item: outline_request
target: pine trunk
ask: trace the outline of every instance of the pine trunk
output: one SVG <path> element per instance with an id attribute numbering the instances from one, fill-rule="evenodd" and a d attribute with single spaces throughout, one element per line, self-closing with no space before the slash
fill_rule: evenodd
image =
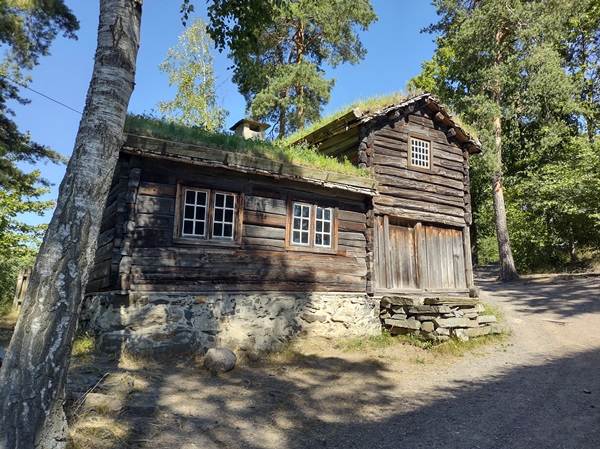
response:
<path id="1" fill-rule="evenodd" d="M 63 408 L 69 357 L 90 265 L 93 261 L 103 208 L 122 141 L 124 123 L 129 99 L 133 90 L 141 18 L 142 0 L 101 0 L 97 50 L 91 82 L 73 153 L 59 191 L 58 202 L 36 262 L 22 310 L 0 374 L 0 449 L 64 448 L 66 444 L 67 425 Z"/>
<path id="2" fill-rule="evenodd" d="M 504 282 L 513 280 L 518 278 L 510 244 L 504 198 L 502 180 L 501 121 L 501 117 L 495 117 L 494 121 L 496 146 L 496 162 L 495 173 L 492 182 L 492 192 L 494 211 L 496 233 L 499 253 L 500 267 L 499 280 Z"/>

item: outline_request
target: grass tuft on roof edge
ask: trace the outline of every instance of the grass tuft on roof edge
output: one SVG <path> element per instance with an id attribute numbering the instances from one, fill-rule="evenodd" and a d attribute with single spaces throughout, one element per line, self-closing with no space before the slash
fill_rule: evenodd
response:
<path id="1" fill-rule="evenodd" d="M 215 149 L 246 154 L 286 163 L 365 178 L 372 176 L 367 169 L 359 169 L 348 160 L 340 161 L 317 152 L 314 148 L 304 145 L 290 145 L 287 140 L 283 142 L 250 139 L 246 139 L 230 134 L 218 132 L 211 132 L 199 127 L 190 127 L 169 122 L 164 119 L 155 117 L 145 114 L 128 114 L 125 125 L 125 133 L 157 138 L 177 142 L 204 146 Z"/>

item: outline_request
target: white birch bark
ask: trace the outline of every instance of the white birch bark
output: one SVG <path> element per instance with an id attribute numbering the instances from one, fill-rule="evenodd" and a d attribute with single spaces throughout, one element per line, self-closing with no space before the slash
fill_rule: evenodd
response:
<path id="1" fill-rule="evenodd" d="M 66 444 L 67 426 L 63 409 L 65 384 L 71 348 L 90 265 L 93 261 L 102 213 L 121 144 L 126 111 L 133 89 L 141 19 L 142 0 L 100 0 L 100 18 L 94 68 L 83 115 L 78 132 L 73 153 L 59 191 L 58 202 L 35 265 L 21 314 L 0 373 L 0 449 L 64 448 Z"/>

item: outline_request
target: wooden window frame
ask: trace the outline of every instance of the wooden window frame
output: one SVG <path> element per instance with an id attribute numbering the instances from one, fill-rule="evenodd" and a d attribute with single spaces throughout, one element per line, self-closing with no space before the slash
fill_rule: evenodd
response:
<path id="1" fill-rule="evenodd" d="M 338 245 L 338 208 L 318 203 L 314 203 L 302 200 L 290 199 L 288 202 L 287 212 L 286 237 L 286 249 L 292 251 L 296 251 L 316 253 L 336 254 Z M 292 242 L 293 235 L 294 205 L 296 204 L 303 206 L 308 206 L 310 209 L 309 239 L 309 244 L 300 244 Z M 331 246 L 328 247 L 315 244 L 316 228 L 316 224 L 317 208 L 327 209 L 331 209 L 331 227 L 330 231 L 331 239 Z"/>
<path id="2" fill-rule="evenodd" d="M 432 156 L 433 148 L 432 141 L 419 135 L 415 135 L 411 134 L 408 139 L 408 159 L 407 163 L 408 167 L 418 170 L 427 171 L 432 171 Z M 428 146 L 427 162 L 427 166 L 413 164 L 413 141 L 425 142 Z"/>
<path id="3" fill-rule="evenodd" d="M 231 246 L 241 246 L 242 238 L 242 229 L 244 197 L 243 193 L 231 192 L 218 189 L 212 189 L 186 182 L 179 182 L 177 186 L 175 218 L 174 235 L 174 242 L 179 243 L 202 245 Z M 183 235 L 183 227 L 185 200 L 185 192 L 188 190 L 200 191 L 207 193 L 207 205 L 205 227 L 205 236 Z M 233 220 L 233 238 L 213 237 L 215 216 L 215 200 L 216 194 L 220 194 L 229 195 L 234 197 Z"/>

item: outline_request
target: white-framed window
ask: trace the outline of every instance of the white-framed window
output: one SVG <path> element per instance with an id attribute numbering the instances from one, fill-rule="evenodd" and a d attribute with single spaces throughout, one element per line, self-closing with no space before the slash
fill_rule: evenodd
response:
<path id="1" fill-rule="evenodd" d="M 290 210 L 291 214 L 291 218 L 289 226 L 289 248 L 294 249 L 307 248 L 307 249 L 331 251 L 335 249 L 335 209 L 330 207 L 324 207 L 317 205 L 298 202 L 292 202 Z"/>
<path id="2" fill-rule="evenodd" d="M 330 208 L 324 208 L 317 206 L 316 209 L 314 241 L 315 246 L 320 247 L 330 248 L 332 240 L 332 230 L 333 210 Z"/>
<path id="3" fill-rule="evenodd" d="M 414 167 L 428 169 L 431 167 L 431 144 L 429 141 L 413 137 L 410 137 L 410 150 L 409 155 L 410 161 L 410 165 Z"/>
<path id="4" fill-rule="evenodd" d="M 234 193 L 218 191 L 185 186 L 180 186 L 180 217 L 178 221 L 180 225 L 178 236 L 184 238 L 193 238 L 201 240 L 210 240 L 233 241 L 237 239 L 239 231 L 238 195 Z"/>
<path id="5" fill-rule="evenodd" d="M 298 203 L 294 203 L 293 208 L 292 235 L 291 243 L 295 245 L 310 246 L 311 211 L 312 207 L 308 205 Z"/>

